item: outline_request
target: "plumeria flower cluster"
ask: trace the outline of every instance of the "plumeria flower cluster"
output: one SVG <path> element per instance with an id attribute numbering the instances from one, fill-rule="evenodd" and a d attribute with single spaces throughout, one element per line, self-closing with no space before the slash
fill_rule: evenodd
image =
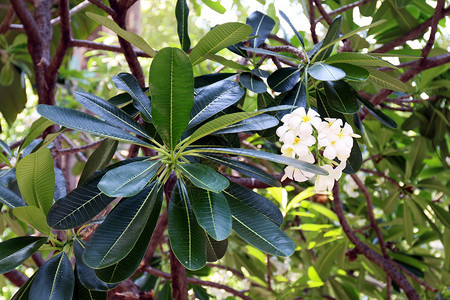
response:
<path id="1" fill-rule="evenodd" d="M 341 176 L 347 160 L 350 155 L 353 144 L 353 138 L 359 138 L 360 136 L 354 133 L 352 127 L 341 119 L 327 118 L 323 121 L 317 112 L 312 109 L 306 110 L 302 107 L 295 110 L 291 113 L 284 116 L 281 120 L 283 125 L 278 128 L 276 133 L 282 143 L 281 151 L 282 155 L 311 163 L 316 163 L 330 174 L 326 176 L 318 175 L 315 180 L 315 187 L 316 193 L 328 193 L 333 188 L 335 180 L 338 180 Z M 298 182 L 306 181 L 313 177 L 313 173 L 307 172 L 290 166 L 285 167 L 285 178 L 289 178 Z"/>

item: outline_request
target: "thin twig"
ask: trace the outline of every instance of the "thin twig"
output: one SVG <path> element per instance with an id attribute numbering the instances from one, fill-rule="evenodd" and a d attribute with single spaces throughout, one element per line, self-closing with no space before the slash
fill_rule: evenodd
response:
<path id="1" fill-rule="evenodd" d="M 251 298 L 247 296 L 243 293 L 239 291 L 233 289 L 225 285 L 209 281 L 206 281 L 195 278 L 187 277 L 187 283 L 196 285 L 207 286 L 224 290 L 236 296 L 246 300 L 251 300 Z M 171 279 L 171 275 L 167 273 L 157 269 L 150 267 L 146 267 L 145 270 L 146 272 L 155 276 L 167 279 Z"/>
<path id="2" fill-rule="evenodd" d="M 422 51 L 422 62 L 424 62 L 428 56 L 434 44 L 435 40 L 435 35 L 437 31 L 437 27 L 439 19 L 439 18 L 444 7 L 444 0 L 438 0 L 436 5 L 435 12 L 433 16 L 431 21 L 431 25 L 430 36 L 425 46 Z"/>
<path id="3" fill-rule="evenodd" d="M 82 47 L 91 49 L 96 50 L 102 50 L 120 53 L 124 54 L 124 50 L 119 46 L 113 45 L 108 45 L 100 43 L 98 43 L 86 40 L 80 40 L 75 39 L 71 40 L 71 46 L 74 47 Z M 140 50 L 138 50 L 134 49 L 134 51 L 138 57 L 146 57 L 150 58 L 151 56 Z"/>
<path id="4" fill-rule="evenodd" d="M 295 47 L 288 45 L 270 46 L 266 44 L 263 44 L 262 47 L 264 49 L 269 50 L 273 52 L 284 52 L 293 54 L 299 58 L 303 61 L 305 61 L 304 52 L 299 49 Z"/>
<path id="5" fill-rule="evenodd" d="M 273 291 L 271 284 L 271 277 L 270 260 L 270 255 L 268 254 L 266 254 L 266 264 L 267 264 L 266 268 L 267 284 L 267 288 L 269 291 Z"/>
<path id="6" fill-rule="evenodd" d="M 89 0 L 89 2 L 95 5 L 110 15 L 114 17 L 116 13 L 115 12 L 113 9 L 106 5 L 102 2 L 99 0 Z"/>
<path id="7" fill-rule="evenodd" d="M 269 34 L 268 38 L 272 40 L 276 41 L 284 45 L 294 46 L 290 43 L 290 42 L 282 38 L 277 36 L 278 35 L 270 34 Z"/>
<path id="8" fill-rule="evenodd" d="M 56 158 L 60 156 L 71 154 L 81 154 L 80 152 L 81 152 L 93 149 L 98 148 L 100 145 L 105 139 L 106 138 L 102 139 L 90 144 L 81 146 L 79 147 L 75 147 L 73 143 L 68 138 L 61 134 L 62 138 L 73 148 L 65 149 L 55 149 L 54 152 L 54 158 Z M 87 159 L 82 155 L 82 157 L 78 156 L 83 162 L 87 162 Z"/>
<path id="9" fill-rule="evenodd" d="M 311 34 L 314 45 L 318 43 L 318 37 L 316 31 L 315 12 L 314 7 L 313 0 L 308 0 L 309 15 L 310 27 Z"/>
<path id="10" fill-rule="evenodd" d="M 419 300 L 420 298 L 415 290 L 402 273 L 400 273 L 397 269 L 393 267 L 391 261 L 385 258 L 370 248 L 359 239 L 351 228 L 346 220 L 339 192 L 339 184 L 336 182 L 333 189 L 334 205 L 335 211 L 337 215 L 344 232 L 349 239 L 355 246 L 358 251 L 364 255 L 371 261 L 378 265 L 382 269 L 393 279 L 400 288 L 402 288 L 408 298 L 415 300 Z"/>
<path id="11" fill-rule="evenodd" d="M 331 17 L 329 15 L 325 10 L 320 0 L 313 0 L 318 10 L 321 14 L 323 18 L 329 24 L 327 25 L 331 25 L 332 21 Z"/>
<path id="12" fill-rule="evenodd" d="M 12 270 L 12 271 L 2 274 L 5 278 L 6 278 L 13 284 L 18 287 L 21 287 L 28 279 L 28 277 L 21 273 L 17 270 Z"/>
<path id="13" fill-rule="evenodd" d="M 419 278 L 414 274 L 402 265 L 400 264 L 395 261 L 391 260 L 392 265 L 393 264 L 399 269 L 407 275 L 413 280 L 425 287 L 428 290 L 435 292 L 439 291 L 438 290 L 430 286 L 428 283 L 423 280 Z"/>
<path id="14" fill-rule="evenodd" d="M 12 7 L 10 7 L 5 18 L 1 24 L 0 25 L 0 34 L 2 34 L 6 32 L 9 28 L 13 20 L 15 15 L 14 8 Z"/>
<path id="15" fill-rule="evenodd" d="M 382 172 L 374 170 L 367 169 L 365 168 L 361 168 L 360 171 L 367 173 L 368 173 L 381 177 L 385 178 L 385 179 L 393 184 L 399 188 L 401 188 L 401 187 L 397 181 L 392 178 L 388 176 Z"/>
<path id="16" fill-rule="evenodd" d="M 90 1 L 85 0 L 71 9 L 70 9 L 68 14 L 69 16 L 69 17 L 81 11 L 92 3 L 88 2 Z M 61 15 L 51 20 L 51 24 L 54 25 L 56 25 L 60 23 L 61 21 Z"/>
<path id="17" fill-rule="evenodd" d="M 328 13 L 329 16 L 333 16 L 341 13 L 359 6 L 361 6 L 369 2 L 374 1 L 372 0 L 362 0 L 355 2 L 341 7 Z M 324 18 L 325 17 L 321 16 L 315 20 L 315 23 L 317 23 L 323 20 Z"/>

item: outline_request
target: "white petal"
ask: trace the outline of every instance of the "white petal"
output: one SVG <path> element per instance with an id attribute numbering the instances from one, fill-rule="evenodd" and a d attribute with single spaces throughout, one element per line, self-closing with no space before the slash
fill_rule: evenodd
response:
<path id="1" fill-rule="evenodd" d="M 327 146 L 323 152 L 324 157 L 325 157 L 329 159 L 334 159 L 336 156 L 336 149 L 332 146 L 334 145 L 330 145 L 328 146 Z"/>

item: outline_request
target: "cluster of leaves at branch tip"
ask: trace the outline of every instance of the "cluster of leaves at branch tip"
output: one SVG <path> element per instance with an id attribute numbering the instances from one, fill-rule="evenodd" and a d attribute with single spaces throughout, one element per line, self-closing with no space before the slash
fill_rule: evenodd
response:
<path id="1" fill-rule="evenodd" d="M 271 174 L 234 157 L 241 156 L 287 165 L 286 176 L 301 181 L 318 174 L 317 191 L 330 190 L 329 179 L 321 182 L 321 178 L 339 179 L 341 172 L 354 173 L 361 167 L 361 152 L 347 117 L 359 119 L 358 113 L 362 104 L 387 126 L 396 127 L 395 122 L 357 94 L 351 84 L 367 81 L 389 88 L 395 85 L 400 90 L 406 89 L 393 78 L 381 77 L 371 67 L 394 66 L 369 54 L 345 53 L 331 55 L 335 44 L 367 27 L 339 36 L 342 18 L 336 17 L 323 40 L 307 52 L 302 37 L 283 12 L 283 17 L 293 29 L 304 51 L 304 58 L 272 52 L 261 48 L 276 23 L 268 16 L 256 11 L 248 17 L 247 24 L 229 23 L 218 25 L 198 41 L 187 56 L 190 43 L 187 28 L 188 9 L 185 2 L 179 1 L 176 10 L 181 48 L 167 47 L 156 52 L 140 38 L 121 30 L 110 20 L 94 14 L 89 15 L 154 57 L 150 68 L 149 83 L 151 97 L 147 96 L 132 74 L 120 73 L 113 80 L 117 88 L 126 92 L 124 97 L 107 100 L 86 92 L 75 92 L 75 99 L 97 117 L 71 108 L 41 105 L 36 109 L 45 119 L 39 120 L 34 129 L 53 124 L 107 138 L 99 148 L 108 157 L 97 164 L 89 158 L 79 186 L 69 193 L 53 197 L 55 184 L 42 183 L 55 175 L 50 152 L 46 147 L 52 140 L 44 140 L 44 146 L 21 159 L 16 167 L 17 181 L 23 195 L 19 196 L 0 185 L 0 201 L 17 211 L 24 207 L 39 211 L 35 214 L 21 212 L 22 217 L 47 236 L 59 253 L 44 264 L 19 293 L 50 295 L 54 290 L 58 299 L 70 299 L 77 281 L 85 289 L 105 292 L 133 274 L 144 256 L 161 210 L 165 188 L 172 191 L 168 207 L 168 230 L 171 248 L 180 262 L 188 269 L 199 270 L 208 262 L 220 259 L 225 253 L 228 238 L 233 231 L 249 244 L 271 255 L 290 256 L 295 250 L 295 244 L 282 229 L 283 217 L 276 205 L 266 198 L 238 184 L 231 182 L 209 164 L 220 164 L 272 186 L 281 186 Z M 227 64 L 227 60 L 214 54 L 227 47 L 233 52 L 247 58 L 254 68 L 239 74 L 211 74 L 194 78 L 193 66 L 207 59 L 218 60 Z M 47 238 L 20 237 L 0 243 L 0 257 L 10 259 L 0 264 L 3 273 L 14 269 L 47 242 Z M 280 118 L 283 124 L 276 132 L 283 143 L 282 155 L 261 151 L 228 147 L 240 132 L 260 133 L 279 124 Z M 129 159 L 107 166 L 117 147 L 113 140 L 155 150 L 156 156 Z M 77 238 L 73 229 L 85 226 L 117 197 L 123 197 L 106 217 L 86 244 Z M 258 55 L 280 57 L 298 63 L 299 67 L 281 68 L 271 73 L 255 62 Z M 246 88 L 264 97 L 257 111 L 243 111 L 239 102 L 246 94 Z M 68 242 L 60 242 L 48 228 L 68 231 Z M 74 249 L 77 270 L 74 275 L 67 253 Z M 324 149 L 317 166 L 312 152 L 318 153 Z M 266 91 L 268 87 L 277 94 L 275 99 Z M 144 126 L 135 120 L 136 115 L 142 116 Z M 341 162 L 336 169 L 332 167 L 336 158 Z M 38 135 L 24 141 L 29 144 Z M 31 185 L 38 187 L 32 190 L 27 188 Z"/>

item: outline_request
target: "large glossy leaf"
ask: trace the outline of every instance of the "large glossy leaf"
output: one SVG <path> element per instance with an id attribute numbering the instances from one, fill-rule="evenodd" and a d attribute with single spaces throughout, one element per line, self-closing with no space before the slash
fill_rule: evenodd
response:
<path id="1" fill-rule="evenodd" d="M 152 119 L 151 104 L 149 97 L 145 94 L 136 78 L 132 74 L 126 73 L 120 73 L 112 78 L 112 79 L 116 86 L 120 89 L 127 92 L 133 99 L 133 104 L 135 108 L 139 110 L 144 117 L 149 121 L 153 120 Z"/>
<path id="2" fill-rule="evenodd" d="M 22 206 L 13 209 L 13 214 L 19 219 L 33 227 L 42 233 L 49 236 L 51 235 L 50 227 L 48 226 L 46 221 L 46 217 L 42 211 L 38 207 L 34 206 Z"/>
<path id="3" fill-rule="evenodd" d="M 29 298 L 29 293 L 31 286 L 32 283 L 35 278 L 37 272 L 35 272 L 22 286 L 13 296 L 10 300 L 28 300 Z"/>
<path id="4" fill-rule="evenodd" d="M 244 175 L 254 178 L 269 185 L 274 186 L 281 186 L 280 182 L 270 174 L 250 164 L 245 163 L 238 160 L 218 156 L 204 155 L 204 157 L 219 163 L 223 165 L 233 169 Z"/>
<path id="5" fill-rule="evenodd" d="M 11 208 L 19 207 L 21 206 L 25 206 L 26 204 L 24 200 L 15 193 L 7 188 L 3 186 L 0 185 L 0 202 L 6 205 Z"/>
<path id="6" fill-rule="evenodd" d="M 344 63 L 350 64 L 358 66 L 373 67 L 386 67 L 395 68 L 395 66 L 388 62 L 368 54 L 349 52 L 342 52 L 334 55 L 326 59 L 325 61 L 327 64 Z"/>
<path id="7" fill-rule="evenodd" d="M 134 133 L 147 138 L 152 139 L 137 122 L 130 116 L 116 106 L 105 100 L 92 94 L 84 92 L 74 92 L 75 97 L 79 103 L 98 116 L 107 122 L 115 126 L 120 127 Z"/>
<path id="8" fill-rule="evenodd" d="M 233 198 L 237 201 L 243 202 L 246 205 L 252 208 L 261 214 L 274 223 L 280 227 L 283 222 L 283 217 L 280 211 L 277 206 L 272 202 L 266 198 L 253 191 L 252 190 L 238 184 L 231 182 L 229 187 L 223 192 L 227 198 Z"/>
<path id="9" fill-rule="evenodd" d="M 71 263 L 65 252 L 62 252 L 55 256 L 45 263 L 37 272 L 36 276 L 31 285 L 30 292 L 29 292 L 33 299 L 40 300 L 71 300 L 73 295 L 75 283 L 75 278 Z"/>
<path id="10" fill-rule="evenodd" d="M 151 48 L 148 44 L 143 38 L 136 34 L 125 30 L 121 28 L 112 20 L 107 17 L 92 13 L 88 12 L 87 11 L 86 15 L 95 21 L 111 30 L 119 36 L 126 40 L 149 55 L 149 56 L 154 57 L 156 54 L 155 50 Z"/>
<path id="11" fill-rule="evenodd" d="M 275 21 L 268 16 L 258 11 L 256 11 L 249 15 L 246 21 L 248 25 L 252 26 L 253 30 L 250 36 L 257 36 L 254 38 L 249 40 L 251 47 L 256 48 L 263 44 L 269 35 L 271 31 L 275 25 Z"/>
<path id="12" fill-rule="evenodd" d="M 307 68 L 309 69 L 308 70 L 309 75 L 315 79 L 323 81 L 334 81 L 339 80 L 345 77 L 346 73 L 342 70 L 336 67 L 331 66 L 322 62 L 318 62 Z"/>
<path id="13" fill-rule="evenodd" d="M 38 237 L 24 236 L 7 240 L 0 243 L 0 274 L 8 272 L 14 269 L 21 264 L 33 254 L 47 241 L 47 237 Z"/>
<path id="14" fill-rule="evenodd" d="M 324 81 L 325 92 L 327 97 L 327 101 L 330 107 L 335 110 L 342 113 L 349 114 L 358 112 L 360 105 L 357 100 L 356 93 L 346 82 L 342 81 Z"/>
<path id="15" fill-rule="evenodd" d="M 146 252 L 146 251 L 160 214 L 163 197 L 159 197 L 151 209 L 151 213 L 142 232 L 132 250 L 128 254 L 128 255 L 118 262 L 108 267 L 95 270 L 95 274 L 102 280 L 106 282 L 115 283 L 122 281 L 133 275 L 139 266 Z"/>
<path id="16" fill-rule="evenodd" d="M 223 24 L 217 26 L 210 31 L 203 37 L 200 40 L 195 47 L 191 50 L 190 57 L 193 66 L 199 63 L 203 60 L 203 55 L 208 54 L 213 54 L 226 47 L 247 39 L 253 30 L 251 26 L 244 24 L 236 22 L 232 22 Z"/>
<path id="17" fill-rule="evenodd" d="M 213 239 L 213 238 L 206 234 L 207 254 L 207 261 L 210 262 L 214 262 L 222 258 L 226 253 L 226 252 L 228 245 L 228 239 L 226 239 L 221 241 L 217 241 Z"/>
<path id="18" fill-rule="evenodd" d="M 145 147 L 150 145 L 121 129 L 111 125 L 103 121 L 88 114 L 73 109 L 41 104 L 37 106 L 37 111 L 44 117 L 52 121 L 68 128 L 85 132 L 104 137 L 106 137 L 121 141 L 140 145 Z"/>
<path id="19" fill-rule="evenodd" d="M 328 173 L 322 168 L 312 164 L 306 162 L 280 155 L 266 152 L 248 149 L 232 148 L 199 148 L 195 150 L 198 152 L 204 152 L 212 154 L 224 154 L 239 155 L 263 159 L 284 164 L 293 166 L 302 170 L 316 174 L 321 175 L 328 175 Z"/>
<path id="20" fill-rule="evenodd" d="M 252 117 L 239 122 L 228 126 L 213 133 L 216 134 L 236 133 L 252 131 L 257 131 L 266 129 L 271 128 L 279 124 L 279 120 L 275 117 L 266 114 L 262 114 L 257 116 Z"/>
<path id="21" fill-rule="evenodd" d="M 236 103 L 244 95 L 244 91 L 236 82 L 229 80 L 224 80 L 212 84 L 202 89 L 194 98 L 194 105 L 191 111 L 191 115 L 188 127 L 188 129 L 202 122 L 228 107 Z"/>
<path id="22" fill-rule="evenodd" d="M 211 60 L 231 69 L 247 71 L 251 71 L 250 70 L 248 67 L 238 63 L 232 60 L 224 58 L 223 56 L 211 54 L 205 54 L 203 58 Z"/>
<path id="23" fill-rule="evenodd" d="M 233 218 L 233 230 L 243 239 L 255 247 L 269 254 L 280 256 L 291 256 L 295 250 L 295 245 L 289 236 L 276 224 L 270 220 L 264 215 L 245 203 L 233 197 L 227 197 L 230 208 Z"/>
<path id="24" fill-rule="evenodd" d="M 267 91 L 267 87 L 263 80 L 259 77 L 249 72 L 244 72 L 240 74 L 239 78 L 239 82 L 246 88 L 256 93 L 263 93 Z"/>
<path id="25" fill-rule="evenodd" d="M 89 177 L 93 173 L 98 170 L 106 167 L 113 157 L 118 145 L 118 141 L 110 139 L 105 139 L 100 145 L 90 156 L 84 167 L 80 177 L 78 185 L 82 185 Z"/>
<path id="26" fill-rule="evenodd" d="M 190 201 L 198 223 L 210 236 L 216 240 L 223 240 L 227 238 L 231 232 L 232 224 L 232 219 L 228 204 L 226 199 L 222 193 L 215 193 L 204 189 L 191 186 L 187 188 Z"/>
<path id="27" fill-rule="evenodd" d="M 42 134 L 45 129 L 54 124 L 55 123 L 43 117 L 41 117 L 32 123 L 30 130 L 22 143 L 19 148 L 19 153 L 34 140 Z"/>
<path id="28" fill-rule="evenodd" d="M 346 120 L 345 116 L 341 113 L 331 108 L 328 101 L 327 100 L 326 96 L 317 89 L 316 90 L 316 94 L 317 106 L 318 112 L 322 118 L 337 118 L 346 121 Z"/>
<path id="29" fill-rule="evenodd" d="M 353 138 L 353 144 L 349 158 L 347 159 L 346 166 L 343 171 L 344 173 L 349 174 L 353 174 L 355 173 L 361 168 L 362 164 L 362 156 L 358 143 L 355 138 L 354 140 Z"/>
<path id="30" fill-rule="evenodd" d="M 83 300 L 87 299 L 92 300 L 106 300 L 107 298 L 107 291 L 90 290 L 85 287 L 80 281 L 79 279 L 77 265 L 75 268 L 75 287 L 74 291 L 73 300 Z"/>
<path id="31" fill-rule="evenodd" d="M 213 74 L 208 74 L 195 77 L 194 80 L 194 85 L 195 89 L 200 89 L 203 87 L 216 83 L 216 82 L 228 79 L 228 80 L 237 75 L 236 73 L 211 73 Z"/>
<path id="32" fill-rule="evenodd" d="M 201 269 L 206 263 L 206 237 L 204 231 L 197 222 L 189 201 L 189 197 L 185 186 L 179 179 L 172 192 L 171 198 L 169 202 L 168 212 L 169 216 L 168 223 L 168 231 L 171 247 L 173 252 L 179 261 L 187 268 L 193 270 Z"/>
<path id="33" fill-rule="evenodd" d="M 181 164 L 177 166 L 181 171 L 194 185 L 203 189 L 217 193 L 228 187 L 229 181 L 222 175 L 213 169 L 205 165 L 196 163 L 189 163 L 187 164 Z"/>
<path id="34" fill-rule="evenodd" d="M 300 33 L 296 30 L 294 26 L 290 20 L 284 12 L 280 10 L 279 12 L 280 14 L 285 20 L 294 32 L 297 37 L 303 48 L 305 47 L 303 38 Z"/>
<path id="35" fill-rule="evenodd" d="M 278 69 L 269 76 L 267 80 L 269 87 L 273 90 L 277 92 L 285 92 L 291 90 L 296 84 L 300 78 L 300 69 L 292 67 L 288 67 L 279 69 Z"/>
<path id="36" fill-rule="evenodd" d="M 373 68 L 369 68 L 371 69 L 368 69 L 370 74 L 368 80 L 368 81 L 372 82 L 380 87 L 391 89 L 397 91 L 405 92 L 409 90 L 410 88 L 409 86 L 398 79 L 384 72 L 382 72 Z"/>
<path id="37" fill-rule="evenodd" d="M 336 40 L 339 35 L 339 33 L 341 28 L 342 20 L 342 16 L 337 16 L 333 21 L 330 25 L 330 26 L 325 37 L 321 43 L 322 43 L 320 49 L 314 57 L 315 62 L 316 61 L 321 61 L 327 59 L 331 54 L 332 53 L 334 44 L 330 45 L 329 44 Z"/>
<path id="38" fill-rule="evenodd" d="M 349 81 L 362 82 L 366 81 L 369 77 L 369 73 L 365 68 L 345 63 L 333 63 L 332 67 L 333 66 L 338 68 L 345 72 L 346 75 L 345 75 L 344 79 Z"/>
<path id="39" fill-rule="evenodd" d="M 133 248 L 144 229 L 156 201 L 160 201 L 162 194 L 162 186 L 155 182 L 148 186 L 138 194 L 132 197 L 123 199 L 113 210 L 95 232 L 87 244 L 83 256 L 83 261 L 89 266 L 93 268 L 104 268 L 114 264 L 123 259 Z"/>
<path id="40" fill-rule="evenodd" d="M 395 121 L 381 111 L 375 108 L 373 104 L 369 101 L 358 95 L 357 96 L 358 101 L 362 103 L 372 115 L 385 125 L 392 128 L 397 128 L 398 126 Z"/>
<path id="41" fill-rule="evenodd" d="M 307 98 L 306 89 L 303 79 L 302 81 L 297 83 L 292 90 L 285 95 L 282 99 L 280 105 L 289 105 L 293 106 L 292 108 L 285 110 L 281 110 L 277 112 L 277 115 L 280 120 L 284 115 L 285 115 L 292 112 L 294 110 L 299 107 L 303 107 L 306 109 L 308 104 L 307 103 Z"/>
<path id="42" fill-rule="evenodd" d="M 254 53 L 264 55 L 273 56 L 286 59 L 294 60 L 298 60 L 300 59 L 296 57 L 292 57 L 280 54 L 280 53 L 265 49 L 259 48 L 241 47 L 240 49 Z"/>
<path id="43" fill-rule="evenodd" d="M 16 167 L 16 171 L 17 181 L 22 195 L 24 199 L 29 206 L 34 206 L 39 207 L 46 215 L 53 203 L 54 188 L 55 184 L 55 179 L 52 154 L 49 149 L 45 148 L 26 156 L 19 161 Z"/>
<path id="44" fill-rule="evenodd" d="M 74 239 L 74 253 L 76 260 L 76 271 L 79 282 L 87 289 L 91 290 L 102 291 L 106 291 L 111 289 L 118 285 L 107 284 L 107 283 L 99 279 L 96 275 L 94 269 L 90 268 L 83 262 L 82 257 L 85 248 L 85 244 L 78 239 Z"/>
<path id="45" fill-rule="evenodd" d="M 186 0 L 177 0 L 176 6 L 175 9 L 175 13 L 177 21 L 177 28 L 178 36 L 180 41 L 181 47 L 186 54 L 189 50 L 191 42 L 188 33 L 188 26 L 189 8 Z"/>
<path id="46" fill-rule="evenodd" d="M 128 197 L 133 196 L 140 192 L 152 179 L 162 164 L 160 161 L 143 160 L 124 165 L 113 169 L 107 172 L 102 178 L 98 184 L 98 188 L 107 195 L 113 197 Z"/>
<path id="47" fill-rule="evenodd" d="M 140 157 L 119 162 L 103 170 L 94 173 L 92 177 L 65 196 L 57 201 L 55 203 L 49 211 L 47 218 L 47 223 L 53 228 L 59 230 L 65 230 L 77 227 L 82 225 L 93 218 L 111 203 L 116 198 L 107 196 L 103 192 L 99 190 L 97 184 L 108 170 L 121 166 L 125 164 L 146 159 L 145 157 Z"/>
<path id="48" fill-rule="evenodd" d="M 150 88 L 152 96 L 152 104 L 153 122 L 159 134 L 170 149 L 174 148 L 187 126 L 190 118 L 190 112 L 193 106 L 194 94 L 194 86 L 192 66 L 188 56 L 182 51 L 176 48 L 165 48 L 160 50 L 153 60 L 150 70 Z"/>

